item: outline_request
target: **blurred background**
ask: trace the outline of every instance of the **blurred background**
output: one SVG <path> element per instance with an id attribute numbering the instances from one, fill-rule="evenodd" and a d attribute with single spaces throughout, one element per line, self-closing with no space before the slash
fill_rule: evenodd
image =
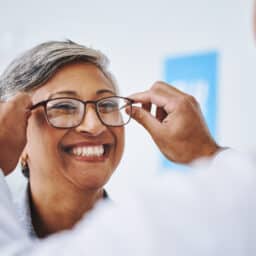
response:
<path id="1" fill-rule="evenodd" d="M 160 0 L 156 1 L 142 0 L 116 1 L 112 0 L 104 1 L 73 0 L 51 1 L 53 0 L 35 1 L 30 0 L 16 1 L 10 0 L 6 1 L 0 0 L 0 71 L 2 72 L 12 59 L 27 49 L 43 41 L 70 39 L 79 43 L 99 49 L 107 55 L 111 62 L 110 69 L 117 79 L 122 96 L 148 89 L 157 80 L 172 82 L 180 88 L 193 94 L 197 97 L 201 104 L 212 132 L 220 145 L 233 147 L 244 150 L 256 148 L 256 141 L 253 137 L 256 126 L 255 110 L 256 104 L 256 74 L 255 70 L 256 62 L 256 51 L 254 41 L 252 22 L 253 8 L 253 0 Z M 167 164 L 143 128 L 133 121 L 126 128 L 126 148 L 123 159 L 107 187 L 113 199 L 120 197 L 120 190 L 133 184 L 143 183 L 155 176 L 167 171 L 174 171 L 179 167 Z M 15 191 L 25 182 L 18 167 L 16 172 L 7 179 Z M 191 70 L 185 74 L 180 70 Z M 196 74 L 194 78 L 191 74 Z"/>

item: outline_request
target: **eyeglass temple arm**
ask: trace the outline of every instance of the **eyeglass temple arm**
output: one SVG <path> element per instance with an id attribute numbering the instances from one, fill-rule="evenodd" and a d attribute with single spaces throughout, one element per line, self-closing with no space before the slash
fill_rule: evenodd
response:
<path id="1" fill-rule="evenodd" d="M 40 106 L 42 106 L 46 103 L 44 102 L 40 102 L 36 104 L 31 106 L 30 109 L 30 110 L 34 110 L 36 108 Z"/>

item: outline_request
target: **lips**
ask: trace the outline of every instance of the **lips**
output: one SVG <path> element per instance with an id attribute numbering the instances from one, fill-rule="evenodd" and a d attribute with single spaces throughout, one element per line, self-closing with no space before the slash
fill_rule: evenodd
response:
<path id="1" fill-rule="evenodd" d="M 104 161 L 107 157 L 109 153 L 111 146 L 111 144 L 103 144 L 80 143 L 71 145 L 65 146 L 63 146 L 63 148 L 64 152 L 68 154 L 74 158 L 78 160 L 85 161 Z"/>

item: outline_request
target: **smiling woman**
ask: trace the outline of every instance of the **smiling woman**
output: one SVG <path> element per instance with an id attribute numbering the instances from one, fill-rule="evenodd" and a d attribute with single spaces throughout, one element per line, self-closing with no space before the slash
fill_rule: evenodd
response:
<path id="1" fill-rule="evenodd" d="M 63 42 L 49 42 L 41 44 L 28 51 L 21 57 L 13 61 L 2 76 L 0 86 L 2 99 L 21 91 L 29 92 L 33 101 L 32 114 L 29 120 L 27 131 L 27 143 L 21 157 L 23 171 L 29 178 L 27 189 L 17 203 L 19 214 L 31 236 L 42 238 L 59 231 L 73 227 L 82 216 L 90 210 L 99 199 L 106 198 L 106 193 L 103 188 L 113 173 L 119 163 L 123 153 L 124 145 L 124 126 L 130 118 L 126 113 L 127 108 L 131 108 L 132 100 L 117 96 L 117 88 L 112 76 L 107 70 L 106 66 L 108 62 L 105 56 L 97 51 L 70 41 Z"/>

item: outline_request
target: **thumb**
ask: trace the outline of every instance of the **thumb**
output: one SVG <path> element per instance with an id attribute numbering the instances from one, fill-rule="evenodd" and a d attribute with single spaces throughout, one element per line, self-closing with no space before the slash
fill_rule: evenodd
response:
<path id="1" fill-rule="evenodd" d="M 152 137 L 156 137 L 154 136 L 159 133 L 159 131 L 161 128 L 161 123 L 150 113 L 142 108 L 133 106 L 131 113 L 127 113 L 130 114 L 132 118 L 142 125 L 151 135 Z"/>

